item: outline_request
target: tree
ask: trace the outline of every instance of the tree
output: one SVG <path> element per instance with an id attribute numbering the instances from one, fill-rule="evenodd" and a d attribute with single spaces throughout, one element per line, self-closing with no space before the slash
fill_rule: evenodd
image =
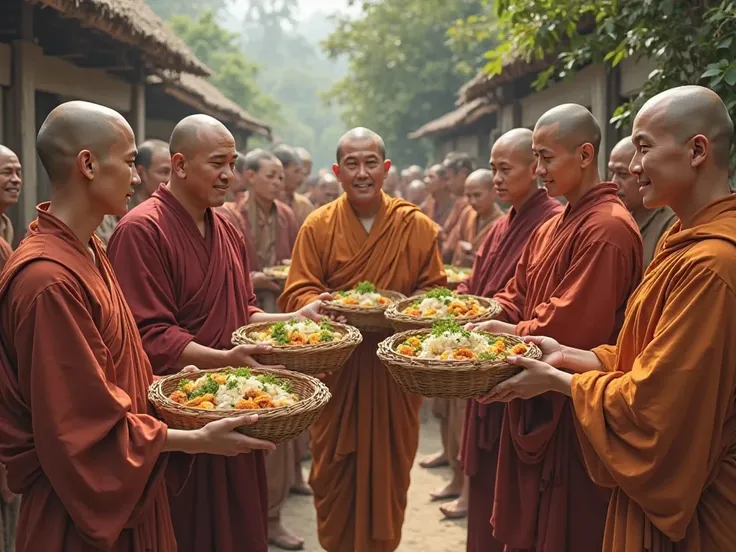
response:
<path id="1" fill-rule="evenodd" d="M 489 41 L 473 44 L 463 50 L 451 49 L 446 33 L 456 19 L 469 16 L 481 10 L 482 0 L 376 0 L 363 2 L 361 15 L 357 20 L 345 16 L 337 18 L 337 28 L 322 45 L 333 59 L 347 55 L 350 73 L 335 85 L 326 96 L 328 100 L 344 106 L 343 118 L 349 126 L 366 126 L 379 133 L 384 138 L 392 160 L 403 166 L 413 163 L 425 164 L 429 156 L 426 143 L 409 140 L 407 135 L 428 121 L 445 113 L 454 104 L 456 91 L 468 77 L 468 69 L 479 65 L 479 55 L 491 45 Z"/>
<path id="2" fill-rule="evenodd" d="M 207 10 L 212 10 L 216 12 L 226 7 L 232 0 L 187 0 L 185 3 L 180 0 L 146 0 L 151 7 L 162 19 L 167 20 L 176 15 L 186 15 L 192 17 L 197 17 Z"/>

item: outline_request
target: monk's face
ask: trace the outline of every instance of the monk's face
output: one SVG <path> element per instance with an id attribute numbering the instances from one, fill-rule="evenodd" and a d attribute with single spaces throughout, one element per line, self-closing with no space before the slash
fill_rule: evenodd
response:
<path id="1" fill-rule="evenodd" d="M 370 138 L 344 140 L 341 150 L 341 157 L 338 164 L 333 166 L 333 170 L 351 204 L 363 206 L 369 206 L 379 201 L 383 184 L 391 164 L 389 160 L 384 160 L 377 142 Z"/>
<path id="2" fill-rule="evenodd" d="M 559 137 L 559 124 L 554 124 L 534 128 L 532 149 L 536 160 L 536 175 L 540 177 L 548 191 L 550 196 L 556 197 L 574 194 L 583 183 L 584 171 L 591 163 L 592 144 L 587 143 L 573 149 Z"/>
<path id="3" fill-rule="evenodd" d="M 302 169 L 303 177 L 301 178 L 305 179 L 310 176 L 313 168 L 313 164 L 312 160 L 307 159 L 303 159 L 305 160 L 302 160 Z"/>
<path id="4" fill-rule="evenodd" d="M 247 191 L 248 187 L 248 180 L 247 171 L 240 172 L 236 169 L 233 175 L 233 179 L 230 188 L 230 192 L 234 197 L 238 197 L 243 195 Z"/>
<path id="5" fill-rule="evenodd" d="M 331 202 L 339 198 L 342 193 L 341 187 L 336 179 L 326 179 L 319 183 L 315 191 L 315 195 L 316 203 L 321 206 Z"/>
<path id="6" fill-rule="evenodd" d="M 400 185 L 400 177 L 396 171 L 390 170 L 385 180 L 384 184 L 384 188 L 386 192 L 391 194 L 395 192 L 399 189 Z"/>
<path id="7" fill-rule="evenodd" d="M 496 194 L 493 186 L 491 183 L 478 178 L 474 178 L 472 175 L 465 181 L 465 194 L 472 208 L 482 217 L 490 215 L 493 211 Z"/>
<path id="8" fill-rule="evenodd" d="M 270 159 L 261 161 L 259 171 L 248 170 L 248 179 L 251 184 L 251 188 L 252 192 L 256 197 L 265 202 L 272 202 L 278 199 L 283 189 L 284 175 L 284 171 L 281 162 L 277 159 Z"/>
<path id="9" fill-rule="evenodd" d="M 465 184 L 467 176 L 468 176 L 467 171 L 463 170 L 457 171 L 451 168 L 446 168 L 447 182 L 448 189 L 455 195 L 462 195 L 465 190 Z"/>
<path id="10" fill-rule="evenodd" d="M 145 197 L 149 197 L 157 190 L 160 185 L 168 182 L 171 175 L 171 159 L 169 151 L 163 148 L 157 148 L 152 153 L 150 166 L 147 168 L 141 165 L 136 166 L 141 182 L 141 193 L 145 194 Z"/>
<path id="11" fill-rule="evenodd" d="M 17 203 L 22 184 L 21 169 L 21 165 L 18 158 L 15 153 L 7 149 L 0 148 L 0 206 L 6 207 L 13 204 Z"/>
<path id="12" fill-rule="evenodd" d="M 303 167 L 301 163 L 291 163 L 284 168 L 284 190 L 291 195 L 299 189 L 305 176 Z"/>
<path id="13" fill-rule="evenodd" d="M 618 191 L 618 196 L 628 210 L 632 212 L 642 208 L 642 197 L 639 191 L 639 185 L 637 176 L 632 174 L 629 169 L 632 160 L 635 152 L 633 145 L 619 144 L 612 151 L 609 160 L 608 167 L 612 182 L 617 185 Z"/>
<path id="14" fill-rule="evenodd" d="M 436 165 L 429 168 L 426 173 L 424 180 L 427 191 L 430 195 L 433 195 L 448 188 L 448 178 L 440 173 L 442 169 L 440 165 Z"/>
<path id="15" fill-rule="evenodd" d="M 85 150 L 79 153 L 78 159 L 84 173 L 89 179 L 89 192 L 91 196 L 93 205 L 99 205 L 101 213 L 122 216 L 127 213 L 129 202 L 135 193 L 135 189 L 141 182 L 135 167 L 135 159 L 137 152 L 133 131 L 125 120 L 109 123 L 114 126 L 115 134 L 106 151 L 102 149 L 93 152 Z"/>
<path id="16" fill-rule="evenodd" d="M 512 143 L 501 140 L 497 142 L 492 149 L 489 165 L 493 175 L 493 183 L 498 199 L 502 202 L 517 205 L 530 195 L 537 187 L 537 182 L 535 174 L 536 165 L 531 151 L 525 151 L 520 147 Z"/>
<path id="17" fill-rule="evenodd" d="M 408 186 L 407 191 L 407 195 L 406 199 L 415 205 L 419 206 L 425 201 L 427 197 L 427 193 L 426 188 L 420 180 L 416 180 Z"/>

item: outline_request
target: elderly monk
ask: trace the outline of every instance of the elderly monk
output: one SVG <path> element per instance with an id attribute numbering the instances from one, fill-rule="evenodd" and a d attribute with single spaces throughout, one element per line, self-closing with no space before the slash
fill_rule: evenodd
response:
<path id="1" fill-rule="evenodd" d="M 640 192 L 638 178 L 628 170 L 636 150 L 630 136 L 621 140 L 613 149 L 610 155 L 608 166 L 611 176 L 612 182 L 618 186 L 618 196 L 632 215 L 638 226 L 642 237 L 644 248 L 644 270 L 651 263 L 660 238 L 675 222 L 677 218 L 672 209 L 665 205 L 651 210 L 646 208 L 643 203 L 642 193 Z"/>
<path id="2" fill-rule="evenodd" d="M 313 196 L 315 206 L 320 207 L 338 199 L 342 194 L 342 189 L 338 180 L 333 174 L 325 174 L 319 178 Z"/>
<path id="3" fill-rule="evenodd" d="M 297 155 L 302 163 L 303 182 L 311 175 L 313 167 L 313 159 L 311 155 L 305 148 L 301 147 L 296 147 L 294 150 Z"/>
<path id="4" fill-rule="evenodd" d="M 253 422 L 257 415 L 219 421 L 195 431 L 172 430 L 154 416 L 146 395 L 153 376 L 133 318 L 100 243 L 92 234 L 105 214 L 124 215 L 139 180 L 133 167 L 136 151 L 133 131 L 120 113 L 86 102 L 69 102 L 54 109 L 39 130 L 37 145 L 39 156 L 51 180 L 51 202 L 39 205 L 38 219 L 31 224 L 28 235 L 8 262 L 0 280 L 0 396 L 0 460 L 7 465 L 9 489 L 22 494 L 16 552 L 85 552 L 95 550 L 119 552 L 177 552 L 163 474 L 171 451 L 234 455 L 254 448 L 274 446 L 233 432 L 235 426 Z"/>
<path id="5" fill-rule="evenodd" d="M 415 205 L 421 206 L 427 198 L 427 191 L 425 183 L 422 180 L 418 179 L 410 183 L 407 189 L 406 200 Z"/>
<path id="6" fill-rule="evenodd" d="M 452 261 L 453 265 L 463 267 L 472 267 L 478 249 L 490 231 L 492 226 L 505 213 L 495 201 L 496 195 L 493 180 L 494 176 L 493 172 L 487 169 L 478 169 L 469 176 L 465 183 L 465 194 L 471 208 L 464 211 L 460 221 L 455 229 L 457 244 Z"/>
<path id="7" fill-rule="evenodd" d="M 279 160 L 283 166 L 284 174 L 283 189 L 281 198 L 284 203 L 292 209 L 296 217 L 299 228 L 306 218 L 314 209 L 312 202 L 304 196 L 297 192 L 305 178 L 303 164 L 301 159 L 293 149 L 285 145 L 281 145 L 274 148 L 273 153 Z"/>
<path id="8" fill-rule="evenodd" d="M 314 491 L 320 545 L 329 552 L 391 552 L 399 545 L 412 463 L 417 449 L 421 398 L 401 391 L 376 355 L 376 346 L 388 333 L 364 333 L 363 342 L 342 369 L 325 378 L 333 397 L 310 431 L 313 462 L 310 483 Z M 337 163 L 333 168 L 346 193 L 338 200 L 320 208 L 307 219 L 297 238 L 286 288 L 279 301 L 282 310 L 299 308 L 328 290 L 347 290 L 363 280 L 372 281 L 377 287 L 408 294 L 447 283 L 436 243 L 437 227 L 417 207 L 399 199 L 388 197 L 381 189 L 389 166 L 382 138 L 367 129 L 357 127 L 340 138 L 337 150 Z"/>
<path id="9" fill-rule="evenodd" d="M 543 349 L 545 362 L 511 359 L 526 370 L 497 387 L 487 399 L 504 401 L 516 397 L 530 397 L 551 389 L 571 398 L 585 464 L 596 482 L 613 489 L 602 548 L 604 552 L 732 551 L 736 537 L 736 418 L 734 391 L 736 387 L 736 350 L 733 345 L 736 328 L 736 198 L 729 190 L 729 157 L 735 130 L 725 105 L 715 93 L 702 87 L 686 86 L 665 91 L 646 102 L 634 120 L 632 138 L 637 150 L 630 167 L 640 184 L 644 205 L 652 209 L 668 205 L 680 219 L 664 236 L 639 289 L 631 296 L 617 346 L 601 346 L 589 352 L 562 345 L 552 338 L 533 338 Z"/>
<path id="10" fill-rule="evenodd" d="M 266 314 L 258 309 L 249 274 L 249 259 L 243 238 L 223 216 L 213 210 L 223 203 L 232 179 L 237 155 L 234 138 L 219 121 L 204 115 L 193 115 L 182 120 L 175 128 L 171 136 L 172 176 L 169 183 L 160 187 L 149 200 L 132 211 L 121 222 L 110 240 L 109 252 L 115 271 L 132 311 L 154 373 L 161 375 L 176 373 L 188 364 L 205 369 L 227 366 L 259 366 L 250 356 L 254 348 L 241 346 L 231 347 L 232 332 L 250 322 L 267 322 L 291 319 L 295 314 Z M 168 478 L 178 484 L 190 472 L 188 479 L 179 493 L 170 492 L 169 497 L 179 550 L 183 552 L 208 550 L 230 552 L 245 550 L 263 552 L 267 549 L 267 492 L 263 454 L 259 451 L 233 458 L 198 455 L 191 466 L 175 456 L 169 460 Z M 304 307 L 296 316 L 318 319 L 318 301 Z M 255 347 L 260 351 L 268 351 L 268 347 Z"/>
<path id="11" fill-rule="evenodd" d="M 14 237 L 14 229 L 11 221 L 5 212 L 11 206 L 17 203 L 22 185 L 21 164 L 16 154 L 7 147 L 0 145 L 0 271 L 11 254 Z"/>
<path id="12" fill-rule="evenodd" d="M 532 130 L 520 128 L 505 133 L 493 145 L 490 160 L 494 188 L 500 201 L 511 205 L 511 210 L 495 223 L 477 253 L 470 279 L 458 287 L 458 292 L 488 297 L 493 297 L 512 278 L 525 246 L 535 230 L 544 222 L 563 210 L 558 201 L 549 197 L 546 190 L 539 187 L 535 172 L 536 163 L 532 150 Z M 483 405 L 472 399 L 467 404 L 462 440 L 461 461 L 465 474 L 469 478 L 467 502 L 462 502 L 463 496 L 455 503 L 445 504 L 445 509 L 468 510 L 467 552 L 503 552 L 504 546 L 493 537 L 493 527 L 490 523 L 493 508 L 498 447 L 504 408 L 500 405 Z"/>
<path id="13" fill-rule="evenodd" d="M 590 347 L 614 343 L 622 323 L 627 299 L 640 280 L 642 272 L 642 243 L 636 224 L 616 195 L 617 187 L 611 183 L 601 183 L 596 163 L 601 137 L 600 126 L 588 110 L 577 104 L 564 104 L 545 113 L 536 124 L 533 136 L 533 151 L 537 161 L 536 170 L 552 196 L 564 196 L 569 202 L 564 212 L 545 222 L 532 236 L 522 254 L 512 279 L 494 297 L 502 306 L 502 322 L 494 321 L 481 325 L 492 332 L 526 335 L 549 335 L 575 345 Z M 516 400 L 506 406 L 500 438 L 493 515 L 494 537 L 511 549 L 557 552 L 587 552 L 600 549 L 607 506 L 610 493 L 592 482 L 585 470 L 575 432 L 570 401 L 559 395 L 549 394 L 528 401 Z"/>

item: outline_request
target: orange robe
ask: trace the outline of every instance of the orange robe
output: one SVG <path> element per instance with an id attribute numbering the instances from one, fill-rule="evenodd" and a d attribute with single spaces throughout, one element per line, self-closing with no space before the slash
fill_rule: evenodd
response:
<path id="1" fill-rule="evenodd" d="M 572 207 L 568 204 L 564 212 L 543 224 L 534 234 L 523 252 L 514 276 L 495 298 L 500 302 L 507 320 L 517 325 L 518 335 L 547 335 L 574 347 L 587 348 L 614 343 L 622 323 L 627 299 L 641 280 L 643 245 L 636 223 L 617 197 L 615 184 L 605 183 L 592 188 Z M 510 548 L 543 552 L 588 552 L 600 549 L 610 492 L 593 484 L 585 471 L 575 433 L 570 399 L 555 393 L 551 393 L 529 400 L 514 400 L 506 406 L 500 438 L 493 519 L 494 536 Z"/>
<path id="2" fill-rule="evenodd" d="M 329 552 L 389 552 L 396 549 L 400 541 L 410 473 L 418 444 L 420 397 L 407 394 L 400 390 L 376 355 L 376 345 L 389 334 L 365 333 L 363 342 L 343 368 L 325 380 L 332 393 L 332 399 L 310 432 L 313 461 L 310 483 L 314 491 L 320 544 Z M 292 311 L 303 306 L 325 291 L 348 289 L 363 280 L 371 281 L 380 289 L 394 290 L 408 295 L 420 289 L 447 284 L 436 242 L 437 226 L 412 204 L 383 194 L 383 202 L 370 232 L 366 232 L 345 196 L 320 208 L 308 217 L 297 238 L 286 288 L 278 303 L 282 311 Z"/>
<path id="3" fill-rule="evenodd" d="M 464 241 L 470 243 L 473 248 L 473 252 L 477 252 L 497 220 L 503 216 L 505 212 L 494 202 L 492 214 L 482 227 L 479 227 L 479 220 L 478 213 L 471 207 L 467 207 L 463 213 L 461 219 L 453 231 L 453 235 L 448 239 L 448 244 L 453 244 L 453 254 L 451 263 L 455 266 L 465 266 L 469 269 L 473 264 L 463 264 L 464 257 L 459 247 L 459 242 Z"/>
<path id="4" fill-rule="evenodd" d="M 68 228 L 41 205 L 29 232 L 0 277 L 0 397 L 0 461 L 6 465 L 9 489 L 23 494 L 17 531 L 16 552 L 91 552 L 99 550 L 118 552 L 177 552 L 163 474 L 169 455 L 161 453 L 168 433 L 165 424 L 154 418 L 146 395 L 153 378 L 135 323 L 98 239 L 89 241 L 98 263 Z"/>
<path id="5" fill-rule="evenodd" d="M 584 460 L 595 482 L 613 488 L 605 530 L 603 552 L 723 552 L 736 549 L 736 410 L 734 404 L 736 371 L 736 196 L 732 195 L 706 207 L 697 214 L 691 228 L 681 230 L 679 221 L 665 236 L 641 284 L 629 301 L 625 320 L 616 347 L 602 347 L 594 350 L 606 369 L 573 376 L 572 396 Z"/>
<path id="6" fill-rule="evenodd" d="M 4 267 L 10 256 L 13 252 L 12 246 L 7 242 L 4 238 L 0 237 L 0 271 Z"/>

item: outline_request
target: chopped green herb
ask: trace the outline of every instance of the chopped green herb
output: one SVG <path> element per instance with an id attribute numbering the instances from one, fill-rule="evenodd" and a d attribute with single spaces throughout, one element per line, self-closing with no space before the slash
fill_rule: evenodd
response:
<path id="1" fill-rule="evenodd" d="M 442 299 L 446 298 L 450 298 L 453 296 L 453 292 L 446 288 L 442 287 L 438 287 L 427 292 L 425 295 L 428 298 Z"/>
<path id="2" fill-rule="evenodd" d="M 470 337 L 470 332 L 464 330 L 453 318 L 442 318 L 433 324 L 432 333 L 434 336 L 439 337 L 448 332 L 452 334 L 458 333 L 464 337 Z"/>
<path id="3" fill-rule="evenodd" d="M 319 341 L 322 342 L 330 342 L 334 341 L 334 337 L 331 332 L 331 330 L 322 330 L 319 335 Z"/>
<path id="4" fill-rule="evenodd" d="M 287 392 L 291 392 L 291 382 L 287 380 L 282 380 L 276 376 L 272 374 L 263 374 L 255 377 L 257 380 L 264 385 L 274 385 L 279 386 Z"/>
<path id="5" fill-rule="evenodd" d="M 205 377 L 205 381 L 200 387 L 196 389 L 190 394 L 189 398 L 191 399 L 207 394 L 217 394 L 219 388 L 219 384 L 213 379 L 211 374 L 207 374 Z"/>
<path id="6" fill-rule="evenodd" d="M 494 353 L 485 352 L 487 353 L 481 353 L 478 357 L 482 360 L 496 360 L 498 357 L 498 355 Z"/>
<path id="7" fill-rule="evenodd" d="M 244 367 L 233 369 L 232 373 L 234 376 L 239 377 L 246 378 L 246 379 L 251 377 L 251 373 L 249 369 Z"/>
<path id="8" fill-rule="evenodd" d="M 189 379 L 182 379 L 184 380 L 180 380 L 178 384 L 178 390 L 180 391 L 184 391 L 185 386 L 193 382 Z"/>
<path id="9" fill-rule="evenodd" d="M 355 286 L 355 292 L 362 294 L 375 293 L 376 289 L 374 285 L 367 281 L 363 281 Z"/>
<path id="10" fill-rule="evenodd" d="M 320 329 L 323 331 L 331 332 L 332 331 L 332 327 L 328 319 L 323 319 L 323 320 L 320 324 Z"/>
<path id="11" fill-rule="evenodd" d="M 237 379 L 233 378 L 227 380 L 227 389 L 230 390 L 234 389 L 238 386 L 238 382 Z"/>
<path id="12" fill-rule="evenodd" d="M 283 345 L 288 344 L 290 340 L 289 337 L 289 333 L 286 327 L 286 322 L 277 322 L 272 325 L 270 334 L 272 339 L 277 343 Z"/>

